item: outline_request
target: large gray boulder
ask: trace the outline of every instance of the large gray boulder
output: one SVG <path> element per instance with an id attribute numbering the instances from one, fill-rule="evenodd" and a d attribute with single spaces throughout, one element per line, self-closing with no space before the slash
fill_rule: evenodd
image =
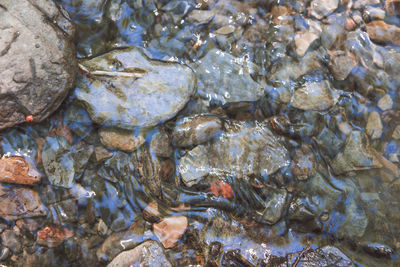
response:
<path id="1" fill-rule="evenodd" d="M 66 96 L 74 81 L 76 68 L 75 51 L 73 44 L 70 40 L 73 32 L 73 26 L 51 0 L 22 0 L 18 1 L 8 0 L 1 0 L 0 5 L 0 124 L 0 129 L 11 127 L 25 121 L 27 115 L 33 115 L 35 121 L 40 121 L 44 119 L 57 109 Z"/>

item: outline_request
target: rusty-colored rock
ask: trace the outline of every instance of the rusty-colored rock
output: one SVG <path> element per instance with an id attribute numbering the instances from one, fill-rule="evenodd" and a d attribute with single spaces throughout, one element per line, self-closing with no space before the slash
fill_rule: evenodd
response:
<path id="1" fill-rule="evenodd" d="M 33 190 L 29 188 L 16 187 L 12 186 L 0 185 L 0 218 L 7 220 L 13 220 L 22 218 L 44 216 L 47 214 L 47 210 L 41 201 L 38 192 Z"/>
<path id="2" fill-rule="evenodd" d="M 66 228 L 63 228 L 55 226 L 47 226 L 40 230 L 39 231 L 37 237 L 37 243 L 44 246 L 51 247 L 56 247 L 60 245 L 64 240 L 73 236 L 73 231 L 70 230 Z"/>
<path id="3" fill-rule="evenodd" d="M 27 161 L 22 157 L 16 156 L 11 157 L 4 157 L 0 159 L 0 182 L 6 183 L 21 184 L 34 184 L 40 182 L 41 178 L 39 173 L 33 164 Z"/>
<path id="4" fill-rule="evenodd" d="M 366 29 L 370 39 L 378 43 L 386 44 L 391 43 L 396 45 L 400 45 L 400 28 L 393 25 L 387 24 L 383 21 L 372 21 L 366 25 Z"/>
<path id="5" fill-rule="evenodd" d="M 174 247 L 186 230 L 188 223 L 188 219 L 184 216 L 177 216 L 175 217 L 167 217 L 162 219 L 160 223 L 153 224 L 153 231 L 165 248 L 170 248 Z"/>

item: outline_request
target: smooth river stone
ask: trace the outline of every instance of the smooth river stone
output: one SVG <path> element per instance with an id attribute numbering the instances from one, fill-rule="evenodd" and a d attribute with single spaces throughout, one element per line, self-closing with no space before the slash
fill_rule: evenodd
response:
<path id="1" fill-rule="evenodd" d="M 202 178 L 212 175 L 224 176 L 229 175 L 247 175 L 266 176 L 278 171 L 281 167 L 288 166 L 289 162 L 288 150 L 283 146 L 278 138 L 268 129 L 264 123 L 253 124 L 242 122 L 234 122 L 226 126 L 227 130 L 214 142 L 196 146 L 180 159 L 178 167 L 182 180 L 186 186 L 191 186 L 200 182 Z"/>
<path id="2" fill-rule="evenodd" d="M 75 95 L 79 102 L 85 107 L 93 121 L 99 124 L 127 129 L 132 129 L 136 127 L 150 127 L 158 124 L 173 117 L 184 107 L 195 90 L 196 78 L 193 72 L 189 67 L 176 63 L 165 62 L 149 59 L 140 49 L 133 47 L 120 50 L 115 50 L 101 56 L 82 62 L 82 65 L 90 71 L 103 71 L 110 72 L 106 75 L 92 75 L 82 76 L 78 80 Z M 142 77 L 137 78 L 129 77 L 129 74 L 136 74 Z"/>

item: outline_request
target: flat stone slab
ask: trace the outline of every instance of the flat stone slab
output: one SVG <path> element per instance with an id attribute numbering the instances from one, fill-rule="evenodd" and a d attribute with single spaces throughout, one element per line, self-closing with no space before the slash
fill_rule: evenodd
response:
<path id="1" fill-rule="evenodd" d="M 184 107 L 194 93 L 196 83 L 196 78 L 192 70 L 188 67 L 180 64 L 149 59 L 140 49 L 134 47 L 125 49 L 113 51 L 82 63 L 83 68 L 87 68 L 89 75 L 79 78 L 75 94 L 77 99 L 85 108 L 92 119 L 99 124 L 127 129 L 132 129 L 136 127 L 148 127 L 156 125 L 173 117 Z"/>

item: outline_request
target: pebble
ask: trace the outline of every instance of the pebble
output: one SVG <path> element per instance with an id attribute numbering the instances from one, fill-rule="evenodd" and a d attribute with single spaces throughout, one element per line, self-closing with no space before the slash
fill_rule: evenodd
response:
<path id="1" fill-rule="evenodd" d="M 380 114 L 378 112 L 374 111 L 372 111 L 369 115 L 366 127 L 366 131 L 371 138 L 372 139 L 377 139 L 381 137 L 383 130 L 383 126 L 380 118 Z"/>
<path id="2" fill-rule="evenodd" d="M 367 6 L 363 13 L 363 15 L 364 21 L 368 22 L 374 20 L 384 20 L 385 16 L 385 10 L 382 9 L 382 8 L 370 6 Z"/>
<path id="3" fill-rule="evenodd" d="M 392 109 L 393 103 L 392 99 L 391 98 L 388 94 L 386 94 L 379 100 L 377 104 L 380 109 L 384 111 Z"/>
<path id="4" fill-rule="evenodd" d="M 321 19 L 334 11 L 338 8 L 339 1 L 337 0 L 313 0 L 311 3 L 311 15 L 318 19 Z"/>
<path id="5" fill-rule="evenodd" d="M 2 157 L 0 160 L 0 182 L 6 183 L 19 184 L 35 184 L 40 182 L 41 178 L 40 174 L 34 165 L 23 158 L 24 157 L 15 156 L 13 157 Z"/>
<path id="6" fill-rule="evenodd" d="M 135 135 L 130 131 L 119 130 L 119 129 L 104 128 L 99 131 L 100 140 L 102 144 L 106 147 L 110 149 L 116 149 L 128 152 L 133 152 L 145 143 L 144 137 L 140 135 Z"/>
<path id="7" fill-rule="evenodd" d="M 392 135 L 392 139 L 393 138 L 397 140 L 400 140 L 400 125 L 397 125 L 394 130 Z"/>
<path id="8" fill-rule="evenodd" d="M 301 57 L 304 55 L 310 46 L 319 36 L 312 32 L 308 31 L 306 32 L 297 32 L 295 36 L 295 40 L 296 50 L 297 54 Z"/>
<path id="9" fill-rule="evenodd" d="M 19 238 L 14 231 L 10 230 L 5 230 L 1 235 L 1 237 L 2 245 L 9 248 L 10 249 L 15 253 L 19 253 L 22 249 L 22 245 L 19 239 Z"/>

